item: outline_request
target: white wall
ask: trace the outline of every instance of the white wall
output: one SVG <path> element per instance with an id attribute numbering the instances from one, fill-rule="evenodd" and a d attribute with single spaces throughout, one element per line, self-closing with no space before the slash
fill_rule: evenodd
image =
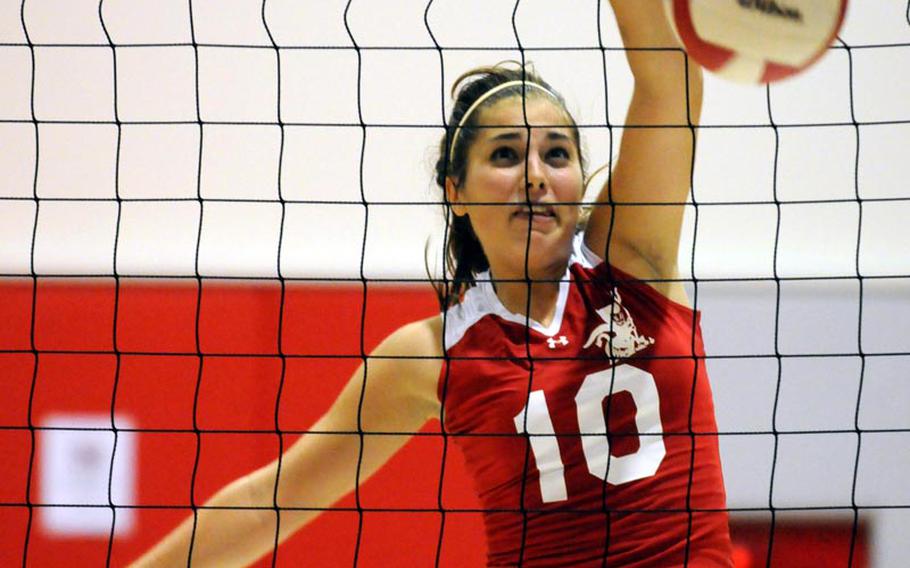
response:
<path id="1" fill-rule="evenodd" d="M 906 473 L 910 468 L 910 284 L 906 278 L 900 284 L 890 280 L 864 280 L 861 303 L 859 281 L 784 281 L 778 290 L 774 282 L 731 282 L 699 283 L 697 296 L 709 358 L 708 370 L 714 392 L 719 430 L 725 432 L 720 443 L 730 507 L 737 509 L 780 507 L 819 507 L 815 512 L 778 512 L 778 521 L 809 514 L 852 519 L 851 503 L 861 507 L 904 506 L 899 509 L 875 508 L 861 511 L 861 519 L 870 525 L 874 566 L 903 567 L 910 556 L 910 487 Z M 768 519 L 769 512 L 748 511 L 736 514 Z M 775 461 L 775 428 L 779 435 Z M 772 467 L 776 463 L 772 488 Z"/>
<path id="2" fill-rule="evenodd" d="M 27 47 L 18 2 L 0 2 L 0 44 L 0 66 L 0 274 L 162 274 L 189 277 L 197 268 L 202 275 L 300 277 L 359 278 L 366 211 L 369 216 L 362 270 L 367 278 L 423 278 L 424 242 L 431 237 L 437 259 L 442 222 L 431 172 L 451 81 L 470 66 L 520 57 L 512 27 L 513 2 L 501 0 L 435 0 L 427 15 L 435 39 L 446 48 L 484 46 L 484 50 L 444 50 L 413 50 L 363 50 L 360 107 L 367 127 L 362 178 L 356 51 L 291 47 L 351 47 L 340 0 L 267 0 L 263 12 L 281 52 L 281 75 L 257 0 L 195 0 L 193 22 L 199 58 L 192 47 L 187 0 L 105 0 L 99 13 L 97 0 L 25 0 L 23 14 L 33 52 Z M 748 432 L 836 430 L 844 433 L 780 435 L 772 503 L 779 506 L 910 505 L 910 435 L 905 431 L 864 433 L 854 496 L 855 429 L 906 430 L 910 425 L 910 200 L 910 25 L 904 0 L 853 1 L 841 38 L 853 50 L 833 49 L 813 70 L 767 90 L 708 79 L 694 186 L 680 258 L 684 270 L 700 279 L 807 277 L 904 276 L 900 279 L 864 279 L 861 326 L 858 279 L 787 281 L 780 283 L 780 321 L 774 324 L 779 295 L 774 281 L 698 283 L 698 294 L 711 360 L 720 428 L 731 433 L 721 442 L 732 508 L 768 507 L 774 436 Z M 611 134 L 615 149 L 632 85 L 621 51 L 598 52 L 596 1 L 522 0 L 515 21 L 526 57 L 565 95 L 580 124 L 592 167 L 607 161 Z M 353 1 L 348 16 L 351 33 L 361 47 L 434 46 L 424 23 L 424 0 Z M 899 566 L 909 554 L 910 512 L 896 509 L 863 512 L 874 524 L 876 566 Z M 621 46 L 612 16 L 606 8 L 600 16 L 605 47 Z M 102 23 L 116 44 L 157 44 L 116 49 L 116 70 Z M 37 169 L 31 97 L 39 124 Z M 123 125 L 118 153 L 114 101 Z M 279 113 L 285 126 L 282 167 Z M 576 47 L 580 50 L 544 51 L 542 47 Z M 201 167 L 197 104 L 202 122 Z"/>
<path id="3" fill-rule="evenodd" d="M 102 5 L 103 22 L 114 43 L 176 43 L 180 46 L 118 48 L 116 90 L 112 52 L 107 44 L 95 0 L 26 0 L 23 16 L 33 44 L 72 44 L 78 47 L 35 47 L 34 112 L 39 121 L 39 163 L 35 187 L 35 134 L 31 123 L 31 53 L 26 46 L 3 47 L 0 54 L 5 80 L 0 92 L 1 119 L 26 121 L 0 123 L 2 196 L 113 199 L 117 184 L 122 199 L 182 199 L 186 201 L 127 201 L 122 208 L 117 256 L 118 273 L 193 274 L 200 213 L 196 185 L 204 198 L 261 200 L 247 203 L 205 202 L 198 269 L 205 275 L 276 275 L 281 222 L 279 195 L 278 65 L 256 1 L 194 1 L 194 29 L 197 43 L 256 46 L 260 48 L 199 47 L 199 112 L 204 122 L 256 122 L 265 124 L 208 124 L 204 129 L 200 170 L 194 57 L 186 1 L 132 2 L 109 0 Z M 780 218 L 777 275 L 855 275 L 859 208 L 855 199 L 907 198 L 910 163 L 901 157 L 910 133 L 910 45 L 853 51 L 852 81 L 847 50 L 833 50 L 812 70 L 769 91 L 709 79 L 693 195 L 700 208 L 690 208 L 680 264 L 700 277 L 771 276 L 774 272 L 775 227 Z M 504 51 L 444 51 L 442 70 L 436 50 L 362 50 L 361 109 L 368 128 L 364 156 L 363 197 L 370 203 L 364 272 L 367 277 L 422 277 L 425 238 L 440 233 L 439 195 L 429 176 L 441 129 L 409 126 L 442 124 L 442 88 L 469 66 L 520 57 L 511 24 L 513 2 L 435 1 L 427 17 L 437 41 L 445 47 L 492 46 Z M 357 109 L 357 55 L 350 49 L 286 49 L 281 52 L 280 111 L 286 126 L 280 196 L 288 201 L 280 252 L 283 276 L 359 276 L 364 220 L 359 172 L 361 137 Z M 527 58 L 567 96 L 583 129 L 592 167 L 608 160 L 610 130 L 593 125 L 622 124 L 632 82 L 620 51 L 535 51 L 533 47 L 597 47 L 596 3 L 589 1 L 565 3 L 554 18 L 550 2 L 521 1 L 515 22 Z M 42 201 L 35 247 L 35 270 L 40 273 L 112 273 L 117 217 L 116 202 Z M 910 202 L 865 201 L 858 268 L 863 275 L 908 273 L 910 258 L 902 249 L 910 240 Z M 264 11 L 275 41 L 282 46 L 350 46 L 340 1 L 297 2 L 269 0 Z M 422 1 L 366 2 L 353 2 L 347 20 L 359 46 L 431 46 Z M 852 7 L 842 37 L 848 45 L 910 42 L 904 2 L 884 0 Z M 28 200 L 1 203 L 0 263 L 6 272 L 28 273 L 36 205 Z M 17 1 L 0 6 L 0 42 L 25 43 Z M 601 15 L 605 46 L 620 46 L 611 13 L 605 8 Z M 773 204 L 775 142 L 779 143 L 777 186 L 780 214 Z M 117 173 L 117 132 L 114 124 L 114 98 L 123 128 Z M 856 184 L 857 132 L 850 117 L 859 121 L 859 176 Z M 604 60 L 608 73 L 609 104 L 605 105 Z M 307 204 L 313 200 L 342 202 L 334 205 Z M 136 121 L 184 123 L 131 125 Z"/>

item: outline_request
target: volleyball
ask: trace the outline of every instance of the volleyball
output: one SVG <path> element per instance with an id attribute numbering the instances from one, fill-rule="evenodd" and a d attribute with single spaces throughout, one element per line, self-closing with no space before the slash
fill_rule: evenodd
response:
<path id="1" fill-rule="evenodd" d="M 802 71 L 820 59 L 837 34 L 843 22 L 848 0 L 663 0 L 667 15 L 687 53 L 706 69 L 726 79 L 743 83 L 769 83 L 790 77 Z"/>

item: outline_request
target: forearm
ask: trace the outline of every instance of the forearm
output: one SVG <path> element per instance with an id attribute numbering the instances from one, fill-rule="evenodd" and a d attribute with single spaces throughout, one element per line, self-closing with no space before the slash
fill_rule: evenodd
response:
<path id="1" fill-rule="evenodd" d="M 658 102 L 664 107 L 660 117 L 664 124 L 684 125 L 697 123 L 701 108 L 703 84 L 702 71 L 699 65 L 686 56 L 668 22 L 661 0 L 611 0 L 612 5 L 623 42 L 631 71 L 635 79 L 635 95 L 647 102 Z M 688 102 L 688 108 L 683 103 Z"/>
<path id="2" fill-rule="evenodd" d="M 275 511 L 265 508 L 271 505 L 254 496 L 252 487 L 269 473 L 263 469 L 235 481 L 220 491 L 192 516 L 183 522 L 162 541 L 134 564 L 134 568 L 187 566 L 191 552 L 193 567 L 220 566 L 248 566 L 274 546 L 276 521 Z"/>
<path id="3" fill-rule="evenodd" d="M 192 549 L 192 567 L 249 565 L 268 552 L 281 542 L 336 503 L 375 472 L 417 432 L 430 416 L 438 415 L 435 388 L 441 362 L 421 355 L 432 351 L 439 342 L 437 336 L 427 331 L 428 326 L 415 324 L 398 330 L 377 349 L 377 354 L 393 356 L 371 361 L 370 380 L 366 380 L 365 365 L 355 373 L 329 411 L 282 455 L 280 466 L 277 460 L 226 486 L 201 508 L 136 563 L 135 568 L 187 566 Z M 423 385 L 416 395 L 414 385 Z M 414 359 L 401 358 L 405 354 Z"/>
<path id="4" fill-rule="evenodd" d="M 333 425 L 317 424 L 314 432 L 304 436 L 283 456 L 277 497 L 280 519 L 274 510 L 277 461 L 231 483 L 198 509 L 194 518 L 190 517 L 136 563 L 133 568 L 187 566 L 192 542 L 192 567 L 247 566 L 274 548 L 278 532 L 278 543 L 282 542 L 354 489 L 355 485 L 366 480 L 399 448 L 406 442 L 409 436 L 377 436 L 333 433 L 319 434 L 320 430 L 331 432 L 356 430 L 356 424 Z"/>

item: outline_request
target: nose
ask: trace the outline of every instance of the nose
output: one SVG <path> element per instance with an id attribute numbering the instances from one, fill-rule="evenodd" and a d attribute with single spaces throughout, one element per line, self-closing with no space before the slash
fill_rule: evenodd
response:
<path id="1" fill-rule="evenodd" d="M 539 159 L 535 154 L 531 154 L 526 163 L 526 181 L 525 188 L 529 199 L 540 195 L 546 188 L 544 169 Z"/>

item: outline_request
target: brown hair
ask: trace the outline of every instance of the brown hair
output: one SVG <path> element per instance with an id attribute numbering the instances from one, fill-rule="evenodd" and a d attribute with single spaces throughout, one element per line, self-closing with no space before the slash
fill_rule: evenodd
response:
<path id="1" fill-rule="evenodd" d="M 448 229 L 446 240 L 445 262 L 449 278 L 440 282 L 432 279 L 442 310 L 458 303 L 465 292 L 475 285 L 475 275 L 489 269 L 489 262 L 467 215 L 457 216 L 453 214 L 445 192 L 446 178 L 453 178 L 459 188 L 466 179 L 469 149 L 477 137 L 480 110 L 500 100 L 510 97 L 544 96 L 545 91 L 519 84 L 505 88 L 489 97 L 460 124 L 469 108 L 482 96 L 492 89 L 507 82 L 518 81 L 537 84 L 553 95 L 570 121 L 574 140 L 581 156 L 580 136 L 575 122 L 567 108 L 564 98 L 536 73 L 532 65 L 511 61 L 507 61 L 494 65 L 471 69 L 457 78 L 452 87 L 453 108 L 447 124 L 446 131 L 439 145 L 439 156 L 435 168 L 435 181 L 442 191 L 444 198 L 444 212 Z M 455 147 L 450 146 L 457 130 L 458 134 Z M 584 172 L 584 161 L 582 157 L 582 168 Z"/>

